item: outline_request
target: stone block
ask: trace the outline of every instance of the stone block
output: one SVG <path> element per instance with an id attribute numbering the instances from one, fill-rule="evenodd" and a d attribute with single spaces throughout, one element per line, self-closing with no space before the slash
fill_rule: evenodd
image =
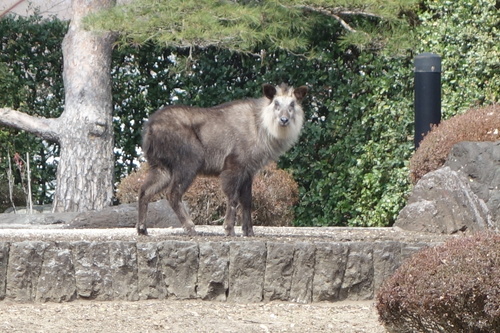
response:
<path id="1" fill-rule="evenodd" d="M 9 262 L 7 270 L 7 275 L 6 298 L 22 302 L 30 302 L 35 300 L 36 296 L 38 279 L 42 268 L 44 253 L 50 243 L 35 241 L 25 241 L 21 242 L 11 243 L 9 254 Z"/>
<path id="2" fill-rule="evenodd" d="M 374 276 L 374 289 L 375 293 L 377 292 L 384 281 L 392 275 L 401 264 L 402 259 L 401 248 L 401 243 L 396 241 L 388 241 L 386 242 L 378 242 L 374 244 L 373 256 Z"/>
<path id="3" fill-rule="evenodd" d="M 243 303 L 248 302 L 252 303 L 262 301 L 266 259 L 266 243 L 261 241 L 231 241 L 230 245 L 229 257 L 230 255 L 229 273 L 229 288 L 228 301 Z"/>
<path id="4" fill-rule="evenodd" d="M 40 274 L 38 278 L 37 289 L 35 300 L 45 302 L 56 302 L 71 301 L 77 298 L 77 292 L 75 280 L 75 272 L 70 243 L 66 242 L 60 242 L 56 243 L 50 243 L 44 252 Z"/>
<path id="5" fill-rule="evenodd" d="M 99 300 L 109 300 L 113 299 L 113 287 L 112 276 L 109 267 L 110 267 L 109 242 L 92 242 L 82 241 L 73 243 L 73 254 L 75 270 L 75 276 L 77 291 L 79 297 Z"/>
<path id="6" fill-rule="evenodd" d="M 165 284 L 161 269 L 161 261 L 158 252 L 158 243 L 152 242 L 146 243 L 137 243 L 137 255 L 138 277 L 138 285 L 139 299 L 143 300 L 146 299 L 165 299 L 167 296 L 167 288 Z"/>
<path id="7" fill-rule="evenodd" d="M 312 302 L 329 301 L 335 301 L 339 300 L 339 294 L 340 290 L 343 285 L 343 281 L 346 269 L 347 257 L 349 249 L 346 244 L 338 243 L 317 243 L 316 246 L 313 287 L 312 290 Z"/>
<path id="8" fill-rule="evenodd" d="M 269 242 L 267 245 L 267 256 L 265 272 L 264 289 L 264 293 L 263 297 L 264 301 L 270 301 L 275 300 L 288 301 L 290 297 L 290 292 L 294 267 L 293 263 L 295 248 L 294 244 L 288 243 L 281 243 Z"/>
<path id="9" fill-rule="evenodd" d="M 229 244 L 222 242 L 205 242 L 203 243 L 199 243 L 199 257 L 198 280 L 198 287 L 197 292 L 199 297 L 205 300 L 225 301 L 227 296 L 229 284 Z"/>
<path id="10" fill-rule="evenodd" d="M 118 241 L 109 243 L 110 268 L 112 279 L 113 299 L 118 300 L 123 300 L 134 301 L 139 299 L 138 286 L 137 254 L 136 243 L 131 241 Z"/>
<path id="11" fill-rule="evenodd" d="M 290 291 L 290 301 L 301 303 L 310 303 L 312 300 L 313 283 L 315 262 L 315 255 L 316 249 L 314 245 L 310 243 L 296 243 L 294 247 L 293 267 L 292 280 Z"/>
<path id="12" fill-rule="evenodd" d="M 373 299 L 374 293 L 374 288 L 373 284 L 374 278 L 373 249 L 373 244 L 364 242 L 356 242 L 354 243 L 349 243 L 348 247 L 349 247 L 343 280 L 339 293 L 339 299 L 360 300 L 366 300 Z"/>
<path id="13" fill-rule="evenodd" d="M 0 242 L 0 300 L 4 299 L 6 295 L 7 275 L 7 271 L 9 258 L 9 254 L 10 244 L 7 242 Z"/>
<path id="14" fill-rule="evenodd" d="M 162 272 L 167 290 L 168 296 L 173 296 L 179 299 L 185 299 L 196 298 L 197 277 L 199 262 L 198 264 L 199 252 L 197 242 L 169 240 L 159 244 L 159 254 Z"/>
<path id="15" fill-rule="evenodd" d="M 429 246 L 429 244 L 427 243 L 402 243 L 401 246 L 401 261 L 403 261 L 409 258 L 422 249 Z"/>

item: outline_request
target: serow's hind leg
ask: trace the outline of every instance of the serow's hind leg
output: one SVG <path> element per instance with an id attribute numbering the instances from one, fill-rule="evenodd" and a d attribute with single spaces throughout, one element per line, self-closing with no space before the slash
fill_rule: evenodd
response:
<path id="1" fill-rule="evenodd" d="M 168 200 L 170 204 L 173 211 L 174 211 L 186 233 L 190 236 L 196 236 L 195 225 L 191 219 L 184 206 L 182 202 L 182 196 L 179 192 L 175 192 L 168 195 Z"/>
<path id="2" fill-rule="evenodd" d="M 184 206 L 182 202 L 182 197 L 185 192 L 189 187 L 196 176 L 196 172 L 189 171 L 196 168 L 190 168 L 186 167 L 178 170 L 172 174 L 172 179 L 167 192 L 167 198 L 170 204 L 173 211 L 174 211 L 187 234 L 191 236 L 196 235 L 195 226 Z"/>
<path id="3" fill-rule="evenodd" d="M 156 168 L 151 168 L 148 172 L 147 176 L 143 184 L 140 189 L 139 193 L 138 208 L 138 220 L 136 226 L 138 234 L 147 235 L 147 228 L 146 223 L 148 207 L 149 203 L 155 195 L 165 189 L 168 185 L 170 181 L 170 174 L 167 170 Z"/>

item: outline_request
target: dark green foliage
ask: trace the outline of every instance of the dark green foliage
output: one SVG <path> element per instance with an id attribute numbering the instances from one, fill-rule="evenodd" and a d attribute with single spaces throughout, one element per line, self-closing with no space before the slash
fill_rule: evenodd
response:
<path id="1" fill-rule="evenodd" d="M 7 16 L 0 20 L 0 106 L 6 106 L 32 114 L 48 117 L 57 117 L 62 113 L 64 101 L 64 94 L 62 76 L 62 60 L 61 43 L 67 28 L 67 24 L 58 20 L 45 20 L 37 16 L 26 18 L 15 18 Z M 16 152 L 24 157 L 28 152 L 31 160 L 34 202 L 40 204 L 51 201 L 51 193 L 54 189 L 55 169 L 58 163 L 53 159 L 58 156 L 59 148 L 56 144 L 44 141 L 28 133 L 0 126 L 0 169 L 3 174 L 7 168 L 8 162 L 7 158 L 12 158 Z M 20 183 L 19 174 L 15 173 L 17 183 Z"/>
<path id="2" fill-rule="evenodd" d="M 143 44 L 147 41 L 174 47 L 198 47 L 205 48 L 211 46 L 246 53 L 253 53 L 257 44 L 268 43 L 266 50 L 284 50 L 312 55 L 321 48 L 316 48 L 317 40 L 314 29 L 318 21 L 328 21 L 344 31 L 342 40 L 344 45 L 356 45 L 362 48 L 379 49 L 387 44 L 401 50 L 409 41 L 414 42 L 408 34 L 412 20 L 407 16 L 418 7 L 419 0 L 386 0 L 382 6 L 378 0 L 325 1 L 321 0 L 296 0 L 278 1 L 272 0 L 246 1 L 176 0 L 161 2 L 149 0 L 136 0 L 86 18 L 85 22 L 89 28 L 100 30 L 110 30 L 122 32 L 117 43 L 126 44 Z"/>
<path id="3" fill-rule="evenodd" d="M 452 7 L 450 2 L 442 1 L 424 1 L 424 10 L 419 16 L 421 24 L 417 30 L 422 37 L 421 46 L 422 50 L 436 53 L 442 56 L 442 94 L 443 98 L 442 105 L 443 115 L 445 119 L 479 105 L 500 102 L 500 57 L 500 32 L 499 28 L 500 16 L 500 3 L 496 0 L 460 0 L 454 1 Z"/>
<path id="4" fill-rule="evenodd" d="M 422 250 L 404 263 L 389 280 L 384 283 L 377 296 L 377 309 L 381 320 L 390 332 L 496 332 L 500 332 L 500 261 L 500 235 L 496 233 L 486 233 L 452 240 L 441 246 Z"/>
<path id="5" fill-rule="evenodd" d="M 390 59 L 364 54 L 352 59 L 344 56 L 318 70 L 311 77 L 313 81 L 313 100 L 310 107 L 317 112 L 306 126 L 301 142 L 284 160 L 283 164 L 293 169 L 301 187 L 301 202 L 297 209 L 297 222 L 301 225 L 340 225 L 365 226 L 386 225 L 393 220 L 403 202 L 407 185 L 405 161 L 412 154 L 411 145 L 407 137 L 411 130 L 412 112 L 408 101 L 401 97 L 411 94 L 409 59 Z"/>

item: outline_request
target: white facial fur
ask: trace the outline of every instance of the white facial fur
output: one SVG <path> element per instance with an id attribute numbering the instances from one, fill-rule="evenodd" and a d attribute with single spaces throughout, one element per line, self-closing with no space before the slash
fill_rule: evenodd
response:
<path id="1" fill-rule="evenodd" d="M 304 116 L 302 108 L 294 95 L 294 90 L 291 88 L 286 91 L 282 91 L 279 87 L 275 96 L 271 103 L 262 110 L 263 111 L 261 115 L 263 126 L 268 129 L 269 134 L 277 139 L 291 140 L 290 144 L 293 144 L 298 137 L 303 124 Z"/>

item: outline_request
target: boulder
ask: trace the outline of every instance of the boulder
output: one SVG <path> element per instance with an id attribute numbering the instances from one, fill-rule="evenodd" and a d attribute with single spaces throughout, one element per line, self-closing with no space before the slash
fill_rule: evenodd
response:
<path id="1" fill-rule="evenodd" d="M 100 211 L 91 211 L 80 213 L 69 222 L 67 228 L 74 228 L 78 229 L 85 228 L 133 228 L 136 224 L 138 216 L 137 203 L 131 203 L 108 207 Z M 158 200 L 160 201 L 150 203 L 148 208 L 147 225 L 152 228 L 181 227 L 181 224 L 177 217 L 166 200 Z"/>
<path id="2" fill-rule="evenodd" d="M 22 226 L 43 226 L 60 225 L 65 228 L 74 229 L 97 228 L 101 229 L 108 228 L 134 228 L 138 217 L 137 203 L 130 203 L 107 207 L 100 211 L 74 212 L 52 213 L 49 206 L 36 206 L 33 210 L 33 214 L 28 214 L 25 209 L 14 211 L 11 209 L 7 210 L 5 214 L 0 214 L 0 227 L 8 228 Z M 168 227 L 180 228 L 181 224 L 177 217 L 166 200 L 158 200 L 160 201 L 150 203 L 148 209 L 147 226 L 153 228 L 170 228 Z"/>
<path id="3" fill-rule="evenodd" d="M 406 205 L 399 214 L 395 226 L 406 230 L 450 234 L 467 230 L 472 231 L 485 230 L 492 224 L 486 204 L 472 191 L 468 179 L 462 174 L 447 166 L 429 173 L 421 178 L 414 188 Z"/>
<path id="4" fill-rule="evenodd" d="M 500 229 L 500 141 L 496 142 L 462 142 L 457 144 L 453 147 L 445 164 L 453 170 L 457 171 L 463 174 L 468 178 L 471 189 L 478 197 L 484 201 L 491 215 L 491 219 L 495 229 Z"/>
<path id="5" fill-rule="evenodd" d="M 11 211 L 6 213 L 0 214 L 0 226 L 7 228 L 21 225 L 22 226 L 46 226 L 67 224 L 76 217 L 78 213 L 71 212 L 67 213 L 53 213 L 45 211 L 41 212 L 36 210 L 31 214 L 27 213 L 26 210 L 19 210 L 17 212 Z"/>
<path id="6" fill-rule="evenodd" d="M 500 141 L 498 142 L 461 142 L 453 146 L 445 165 L 441 168 L 422 177 L 413 190 L 409 198 L 407 205 L 400 213 L 396 222 L 395 226 L 408 230 L 451 234 L 459 231 L 500 230 Z"/>

